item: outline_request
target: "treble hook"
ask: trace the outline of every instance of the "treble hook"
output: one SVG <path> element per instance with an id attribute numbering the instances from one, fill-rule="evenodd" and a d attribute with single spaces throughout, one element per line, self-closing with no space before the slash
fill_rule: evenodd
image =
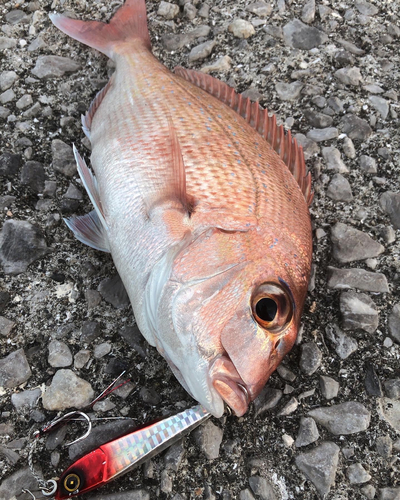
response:
<path id="1" fill-rule="evenodd" d="M 38 437 L 48 432 L 58 425 L 62 423 L 67 422 L 73 420 L 82 420 L 80 419 L 74 419 L 75 416 L 80 416 L 87 421 L 88 425 L 87 431 L 80 437 L 71 442 L 65 444 L 65 446 L 70 446 L 88 437 L 91 432 L 92 428 L 92 423 L 90 417 L 86 413 L 79 411 L 73 411 L 53 420 L 45 427 L 38 431 L 34 432 L 34 437 Z"/>

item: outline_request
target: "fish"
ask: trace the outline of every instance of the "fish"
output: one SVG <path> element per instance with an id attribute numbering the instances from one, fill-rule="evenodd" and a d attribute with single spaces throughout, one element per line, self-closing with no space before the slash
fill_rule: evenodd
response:
<path id="1" fill-rule="evenodd" d="M 295 342 L 298 333 L 310 275 L 312 252 L 312 237 L 309 207 L 313 197 L 310 174 L 306 170 L 303 152 L 296 140 L 277 123 L 276 117 L 216 78 L 191 69 L 176 67 L 173 73 L 152 55 L 145 0 L 127 0 L 116 12 L 109 23 L 71 19 L 61 14 L 50 14 L 51 21 L 67 35 L 103 53 L 114 61 L 116 69 L 106 86 L 98 93 L 82 120 L 83 130 L 91 142 L 91 169 L 73 146 L 78 172 L 94 207 L 89 214 L 67 219 L 66 223 L 80 241 L 96 249 L 110 253 L 129 296 L 138 328 L 146 339 L 166 360 L 175 376 L 190 395 L 216 417 L 222 416 L 227 404 L 237 416 L 244 415 L 271 375 Z"/>

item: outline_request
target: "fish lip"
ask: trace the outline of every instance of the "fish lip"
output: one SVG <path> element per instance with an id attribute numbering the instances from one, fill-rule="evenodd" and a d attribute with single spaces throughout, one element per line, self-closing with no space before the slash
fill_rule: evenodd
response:
<path id="1" fill-rule="evenodd" d="M 240 376 L 229 357 L 225 354 L 213 360 L 210 366 L 210 376 L 212 384 L 214 388 L 220 396 L 234 412 L 239 417 L 245 414 L 251 400 L 250 390 Z"/>

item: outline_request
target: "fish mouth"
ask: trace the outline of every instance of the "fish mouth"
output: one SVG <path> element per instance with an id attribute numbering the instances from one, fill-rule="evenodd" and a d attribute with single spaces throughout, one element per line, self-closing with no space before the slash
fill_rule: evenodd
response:
<path id="1" fill-rule="evenodd" d="M 248 408 L 251 398 L 248 388 L 240 376 L 232 362 L 227 355 L 222 355 L 213 361 L 210 367 L 210 376 L 212 385 L 221 397 L 235 413 L 239 417 L 245 414 Z"/>

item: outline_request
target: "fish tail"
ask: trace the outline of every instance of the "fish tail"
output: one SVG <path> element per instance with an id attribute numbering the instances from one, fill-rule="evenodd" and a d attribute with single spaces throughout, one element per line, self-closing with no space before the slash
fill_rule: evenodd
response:
<path id="1" fill-rule="evenodd" d="M 123 6 L 117 10 L 109 23 L 105 23 L 96 21 L 83 21 L 69 18 L 63 15 L 57 14 L 50 14 L 50 18 L 54 25 L 69 36 L 87 45 L 100 51 L 112 59 L 115 52 L 115 46 L 122 42 L 130 42 L 141 41 L 143 45 L 150 50 L 151 46 L 150 38 L 147 26 L 147 20 L 145 0 L 126 0 Z"/>

